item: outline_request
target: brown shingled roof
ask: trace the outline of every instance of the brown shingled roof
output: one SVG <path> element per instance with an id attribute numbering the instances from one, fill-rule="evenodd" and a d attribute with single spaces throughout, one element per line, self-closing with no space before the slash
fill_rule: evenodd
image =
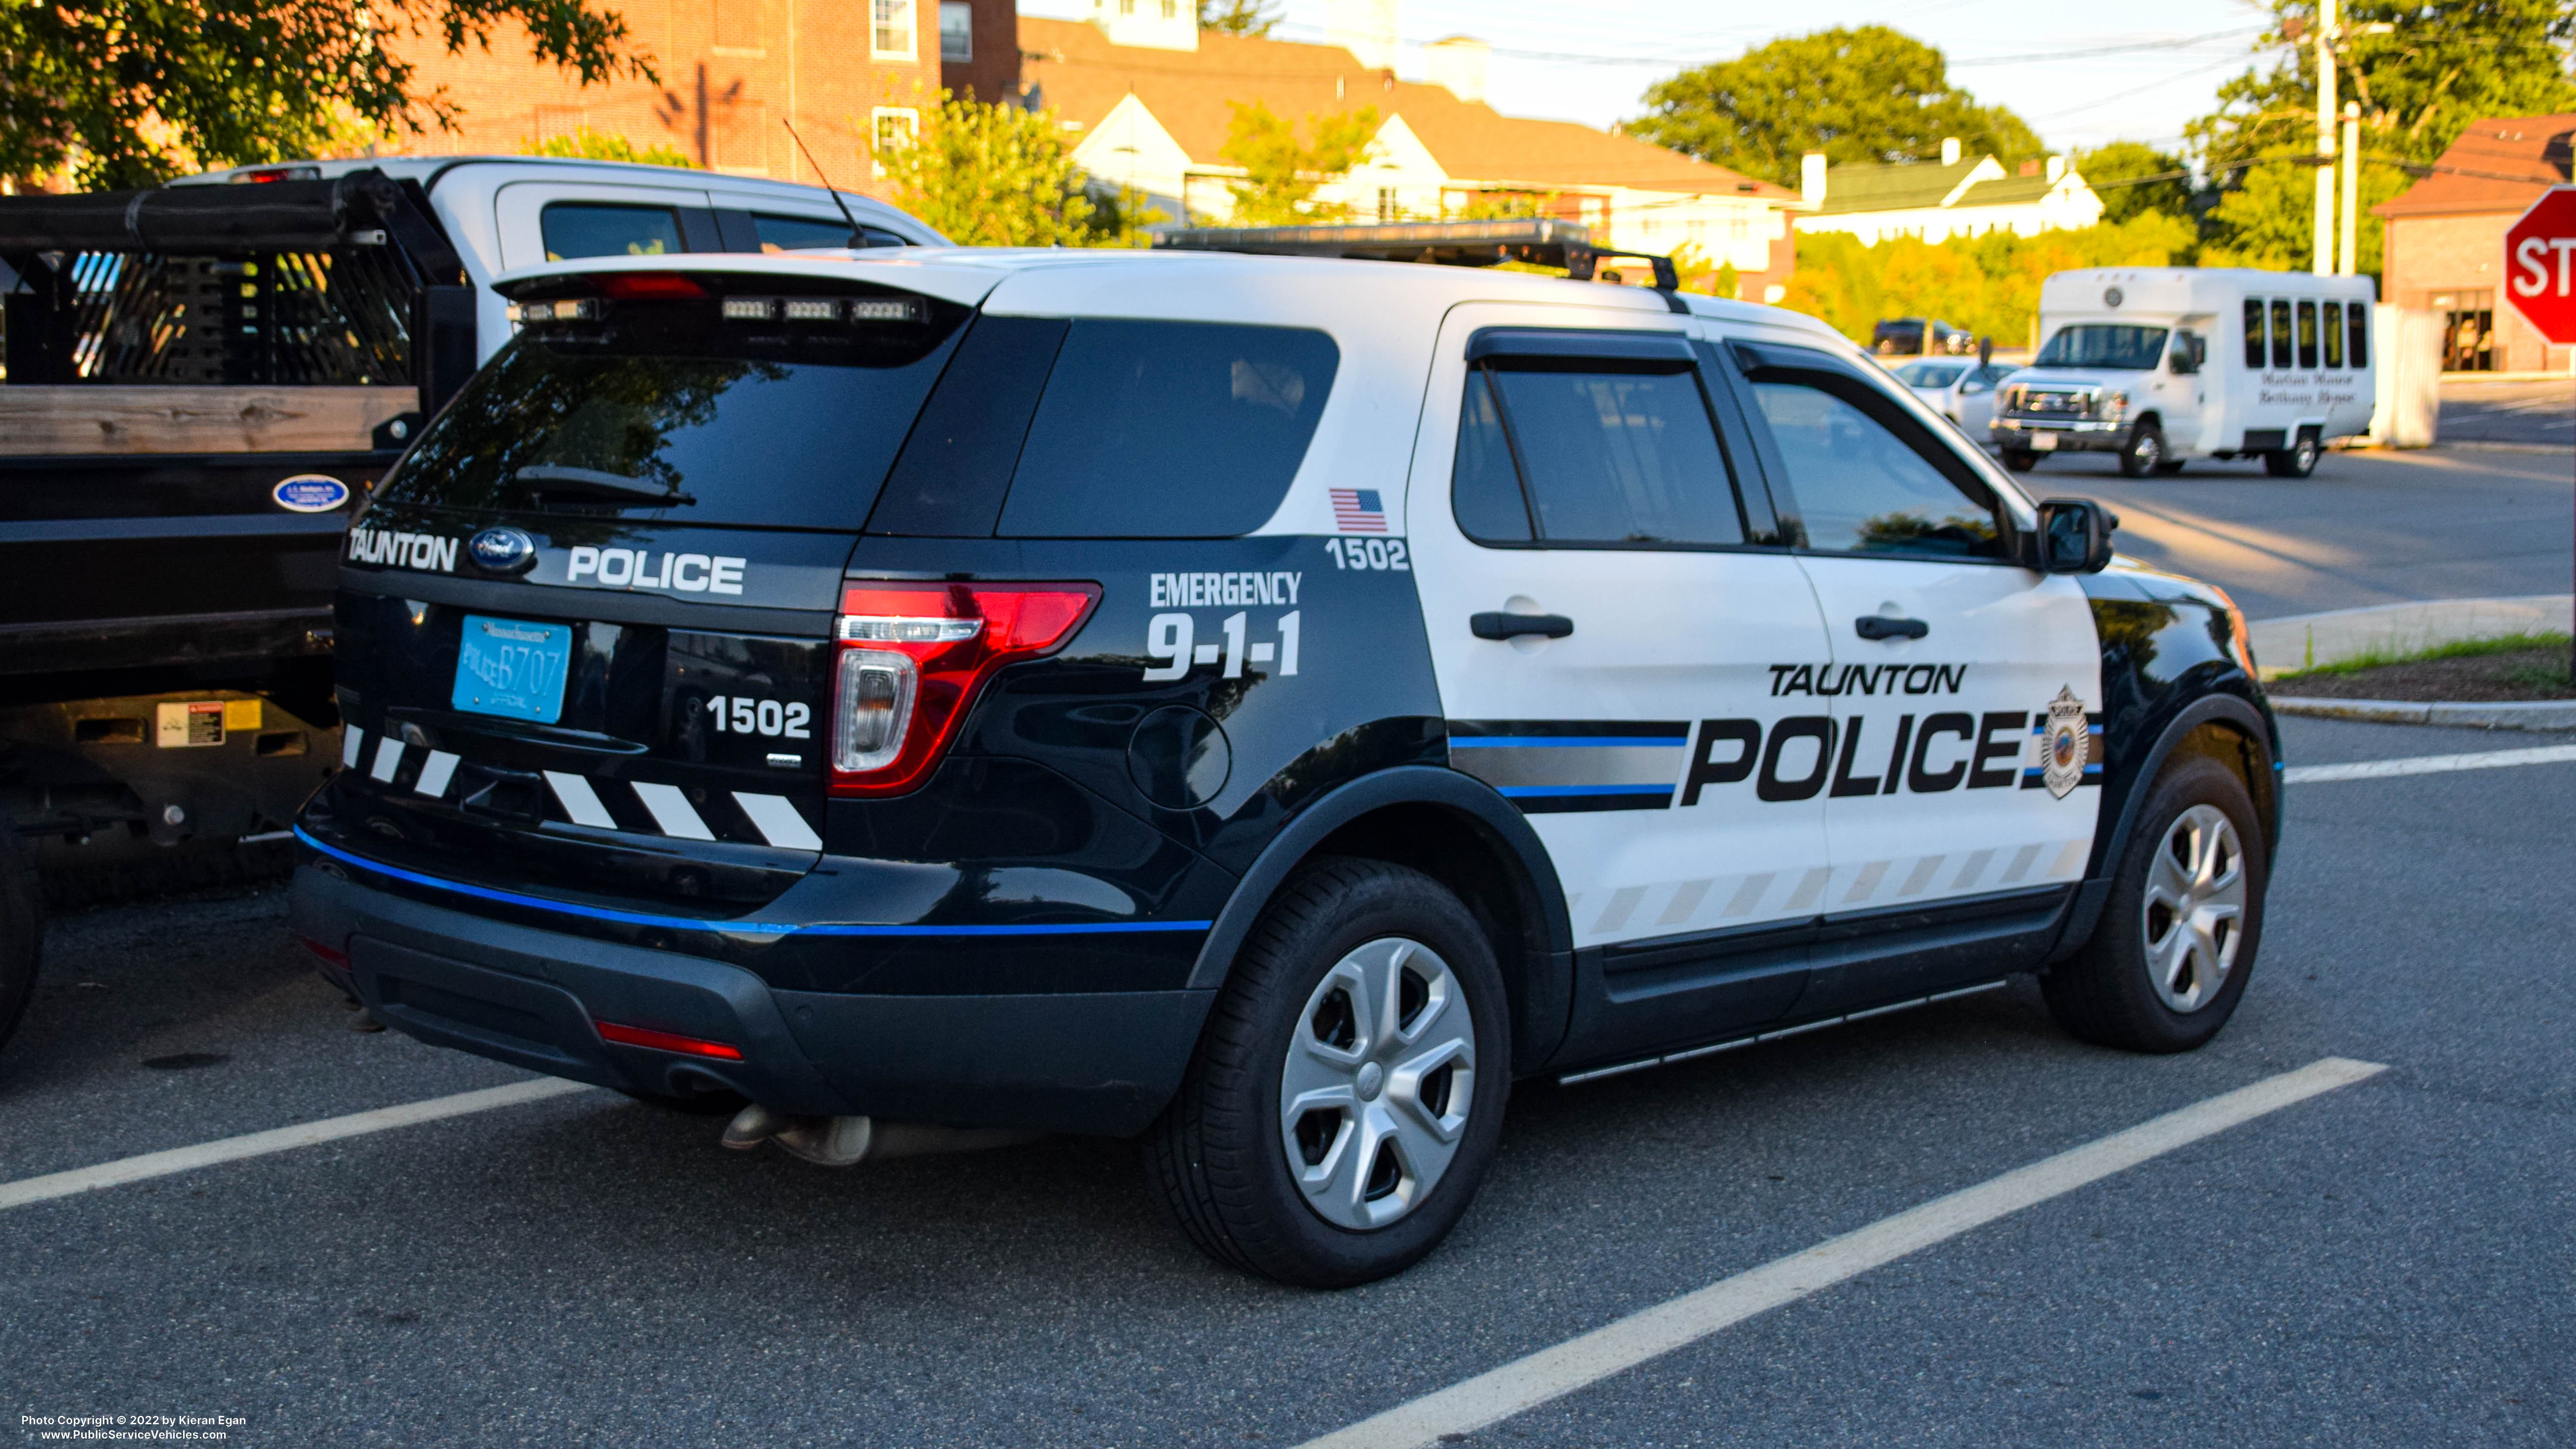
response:
<path id="1" fill-rule="evenodd" d="M 2419 179 L 2404 193 L 2371 209 L 2381 217 L 2520 212 L 2549 187 L 2570 182 L 2571 141 L 2576 141 L 2576 114 L 2478 119 L 2444 151 L 2432 174 Z"/>
<path id="2" fill-rule="evenodd" d="M 1444 87 L 1396 80 L 1391 72 L 1368 70 L 1345 48 L 1269 40 L 1202 31 L 1197 53 L 1114 46 L 1092 23 L 1023 17 L 1019 21 L 1022 49 L 1041 58 L 1026 62 L 1024 75 L 1040 87 L 1045 104 L 1089 131 L 1131 90 L 1195 163 L 1220 166 L 1232 116 L 1231 102 L 1256 103 L 1289 120 L 1374 106 L 1382 119 L 1399 115 L 1447 174 L 1463 182 L 1544 189 L 1617 186 L 1649 190 L 1794 199 L 1798 193 L 1657 146 L 1572 123 L 1505 117 L 1483 103 L 1463 102 Z"/>

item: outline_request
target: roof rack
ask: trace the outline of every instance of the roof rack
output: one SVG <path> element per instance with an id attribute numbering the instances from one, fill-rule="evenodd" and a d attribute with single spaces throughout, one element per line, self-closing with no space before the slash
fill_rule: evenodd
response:
<path id="1" fill-rule="evenodd" d="M 1508 262 L 1563 268 L 1575 280 L 1592 280 L 1601 258 L 1628 258 L 1649 262 L 1657 289 L 1670 293 L 1680 288 L 1672 257 L 1596 245 L 1586 226 L 1545 217 L 1509 220 L 1179 229 L 1155 235 L 1153 247 L 1278 255 L 1319 256 L 1483 267 Z"/>

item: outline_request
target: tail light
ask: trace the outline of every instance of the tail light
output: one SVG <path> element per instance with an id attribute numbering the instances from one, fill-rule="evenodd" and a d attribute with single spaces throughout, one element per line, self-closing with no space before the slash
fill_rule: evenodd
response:
<path id="1" fill-rule="evenodd" d="M 619 1044 L 728 1061 L 741 1061 L 745 1057 L 741 1049 L 732 1045 L 634 1026 L 595 1020 L 592 1024 L 603 1040 Z"/>
<path id="2" fill-rule="evenodd" d="M 846 585 L 837 627 L 830 793 L 843 797 L 871 797 L 902 793 L 918 786 L 946 748 L 983 681 L 1002 666 L 1050 653 L 1071 637 L 1101 596 L 1096 583 L 1000 584 L 856 582 Z"/>

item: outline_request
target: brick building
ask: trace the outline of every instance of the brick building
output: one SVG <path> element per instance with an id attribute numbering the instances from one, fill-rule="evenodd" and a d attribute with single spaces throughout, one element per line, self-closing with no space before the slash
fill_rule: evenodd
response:
<path id="1" fill-rule="evenodd" d="M 440 88 L 462 109 L 457 130 L 406 140 L 403 150 L 419 154 L 507 154 L 586 126 L 646 146 L 671 145 L 711 170 L 809 182 L 821 181 L 780 122 L 791 121 L 835 184 L 876 195 L 884 187 L 871 168 L 871 149 L 913 135 L 945 85 L 993 101 L 1018 92 L 1014 0 L 864 0 L 837 4 L 806 0 L 645 0 L 620 5 L 637 49 L 653 59 L 661 84 L 624 80 L 583 87 L 573 75 L 533 60 L 524 34 L 496 33 L 488 51 L 472 46 L 451 57 L 432 39 L 415 40 L 407 49 L 423 93 Z"/>
<path id="2" fill-rule="evenodd" d="M 2444 370 L 2458 372 L 2528 372 L 2569 370 L 2571 349 L 2549 346 L 2500 294 L 2505 231 L 2545 189 L 2571 180 L 2571 141 L 2576 141 L 2576 114 L 2480 119 L 2451 144 L 2432 170 L 2401 195 L 2372 209 L 2386 224 L 2381 300 L 2394 305 L 2444 314 Z"/>

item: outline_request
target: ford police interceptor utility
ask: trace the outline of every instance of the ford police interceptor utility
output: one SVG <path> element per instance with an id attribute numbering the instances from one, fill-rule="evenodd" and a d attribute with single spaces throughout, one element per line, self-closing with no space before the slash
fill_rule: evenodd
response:
<path id="1" fill-rule="evenodd" d="M 2165 1052 L 2207 1041 L 2246 989 L 2279 820 L 2278 744 L 2237 613 L 2215 588 L 2111 560 L 2109 516 L 2085 501 L 2037 504 L 1849 343 L 1803 316 L 1701 297 L 1459 267 L 1240 254 L 923 250 L 901 253 L 593 260 L 505 279 L 520 332 L 407 451 L 348 536 L 336 615 L 345 766 L 301 814 L 296 927 L 330 977 L 411 1036 L 664 1102 L 738 1109 L 726 1137 L 833 1163 L 1036 1131 L 1144 1135 L 1150 1177 L 1186 1234 L 1219 1259 L 1303 1285 L 1357 1284 L 1416 1261 L 1458 1221 L 1487 1169 L 1515 1079 L 1599 1077 L 1977 991 L 2035 971 L 2059 1020 L 2088 1041 Z"/>

